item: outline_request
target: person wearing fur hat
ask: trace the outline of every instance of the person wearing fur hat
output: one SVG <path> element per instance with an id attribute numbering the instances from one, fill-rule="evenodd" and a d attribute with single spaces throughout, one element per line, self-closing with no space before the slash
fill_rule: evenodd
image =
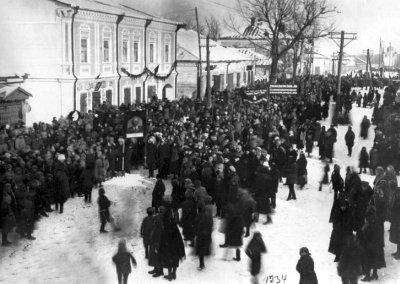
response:
<path id="1" fill-rule="evenodd" d="M 296 270 L 299 272 L 300 276 L 300 280 L 299 284 L 318 284 L 318 282 L 316 274 L 314 270 L 314 262 L 309 251 L 307 247 L 302 247 L 300 250 L 299 255 L 300 253 L 300 258 L 296 266 Z"/>

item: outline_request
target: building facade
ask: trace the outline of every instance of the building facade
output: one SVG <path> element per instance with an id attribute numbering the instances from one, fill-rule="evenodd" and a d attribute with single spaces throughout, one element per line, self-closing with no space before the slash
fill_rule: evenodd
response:
<path id="1" fill-rule="evenodd" d="M 23 22 L 12 17 L 3 19 L 6 29 L 0 32 L 4 38 L 11 40 L 9 45 L 0 47 L 0 57 L 7 62 L 2 70 L 2 74 L 28 73 L 29 77 L 20 85 L 33 95 L 29 102 L 33 110 L 27 114 L 27 124 L 37 121 L 49 121 L 55 116 L 66 115 L 73 110 L 84 112 L 94 109 L 103 102 L 111 105 L 130 104 L 146 101 L 152 97 L 175 99 L 176 76 L 175 66 L 176 48 L 176 38 L 178 23 L 152 16 L 125 6 L 112 6 L 106 2 L 82 0 L 74 1 L 40 0 L 36 1 L 22 0 L 5 0 L 11 5 L 5 5 L 7 15 L 22 15 Z"/>
<path id="2" fill-rule="evenodd" d="M 226 88 L 230 90 L 240 87 L 250 85 L 254 82 L 254 75 L 257 59 L 241 52 L 235 48 L 223 47 L 220 43 L 210 40 L 210 87 L 216 91 L 222 91 Z M 198 44 L 198 36 L 196 31 L 180 29 L 178 33 L 177 62 L 177 70 L 178 74 L 177 81 L 177 97 L 196 97 L 198 86 L 198 72 L 200 61 L 202 73 L 200 87 L 200 96 L 203 97 L 206 92 L 207 60 L 206 38 L 201 35 L 201 61 L 200 58 Z"/>

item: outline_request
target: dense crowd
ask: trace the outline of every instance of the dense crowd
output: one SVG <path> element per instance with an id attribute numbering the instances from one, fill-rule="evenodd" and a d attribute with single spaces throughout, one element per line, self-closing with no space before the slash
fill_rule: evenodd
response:
<path id="1" fill-rule="evenodd" d="M 337 133 L 333 125 L 327 130 L 317 121 L 328 118 L 330 96 L 335 94 L 333 79 L 317 78 L 312 97 L 274 97 L 258 104 L 245 103 L 243 90 L 215 94 L 213 107 L 209 108 L 206 101 L 187 99 L 172 102 L 154 100 L 150 103 L 116 108 L 104 104 L 98 109 L 76 120 L 68 118 L 53 119 L 52 124 L 38 123 L 29 128 L 21 124 L 0 128 L 0 149 L 2 245 L 11 245 L 6 236 L 14 227 L 21 236 L 31 239 L 35 221 L 41 217 L 47 217 L 53 206 L 62 214 L 66 199 L 84 195 L 85 202 L 91 202 L 91 191 L 96 186 L 100 187 L 99 207 L 101 223 L 100 232 L 105 233 L 105 224 L 110 221 L 108 209 L 110 204 L 101 185 L 106 179 L 127 173 L 145 163 L 151 178 L 158 169 L 151 207 L 141 229 L 149 265 L 155 268 L 150 272 L 156 277 L 163 274 L 163 268 L 168 268 L 167 279 L 174 280 L 179 262 L 185 255 L 182 238 L 178 226 L 182 226 L 182 235 L 199 254 L 200 269 L 205 268 L 204 257 L 210 254 L 211 236 L 213 229 L 212 208 L 216 206 L 216 215 L 224 219 L 221 229 L 225 236 L 225 243 L 219 247 L 235 248 L 237 262 L 241 260 L 240 248 L 243 244 L 243 235 L 249 236 L 251 223 L 259 221 L 259 214 L 265 215 L 265 224 L 272 223 L 271 214 L 276 206 L 276 195 L 279 183 L 284 179 L 289 189 L 288 200 L 296 200 L 295 185 L 302 189 L 307 182 L 307 161 L 317 141 L 320 159 L 327 161 L 325 175 L 330 171 L 328 162 L 332 162 Z M 366 261 L 382 256 L 383 220 L 392 221 L 391 241 L 399 245 L 399 220 L 388 217 L 392 211 L 398 210 L 399 199 L 394 169 L 389 165 L 397 165 L 392 157 L 385 157 L 385 143 L 399 142 L 397 135 L 391 140 L 387 138 L 389 125 L 377 126 L 375 144 L 379 157 L 373 170 L 377 175 L 373 190 L 366 182 L 362 182 L 353 169 L 347 169 L 345 181 L 340 177 L 340 170 L 336 165 L 331 178 L 335 196 L 331 219 L 334 226 L 329 250 L 337 256 L 341 278 L 354 282 L 361 271 L 355 272 L 357 264 L 346 264 L 347 256 L 359 246 L 353 235 L 353 230 L 361 244 L 360 259 L 366 279 L 377 278 L 376 270 L 384 266 L 380 257 L 375 265 Z M 127 111 L 147 109 L 147 132 L 145 137 L 125 139 L 123 123 Z M 256 233 L 245 251 L 252 261 L 252 274 L 255 280 L 260 270 L 261 254 L 266 251 L 261 235 Z M 313 264 L 307 249 L 302 247 L 298 271 L 308 271 Z M 382 123 L 378 112 L 394 108 L 395 100 L 389 104 L 384 94 L 382 107 L 377 106 L 374 111 L 376 123 Z M 171 197 L 165 197 L 165 179 L 170 179 L 173 187 Z M 362 257 L 362 251 L 367 253 L 368 258 Z M 325 177 L 322 183 L 329 183 L 329 179 Z M 393 256 L 400 257 L 400 250 Z M 349 91 L 344 95 L 352 97 Z M 369 156 L 368 165 L 373 162 Z"/>

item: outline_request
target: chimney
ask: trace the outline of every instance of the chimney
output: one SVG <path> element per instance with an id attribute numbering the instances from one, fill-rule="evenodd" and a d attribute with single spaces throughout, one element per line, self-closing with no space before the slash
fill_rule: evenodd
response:
<path id="1" fill-rule="evenodd" d="M 255 24 L 255 17 L 251 17 L 251 26 L 254 26 Z"/>

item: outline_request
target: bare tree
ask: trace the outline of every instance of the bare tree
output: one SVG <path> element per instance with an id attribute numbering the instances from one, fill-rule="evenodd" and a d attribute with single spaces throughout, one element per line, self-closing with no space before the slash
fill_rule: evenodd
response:
<path id="1" fill-rule="evenodd" d="M 328 0 L 237 0 L 238 9 L 240 13 L 241 18 L 246 20 L 254 26 L 254 32 L 245 35 L 241 31 L 241 27 L 237 25 L 232 15 L 230 15 L 230 20 L 229 27 L 260 48 L 265 49 L 271 57 L 271 62 L 270 83 L 276 83 L 278 70 L 278 61 L 290 50 L 296 49 L 296 60 L 292 63 L 295 63 L 297 68 L 299 53 L 302 49 L 302 42 L 307 38 L 317 38 L 323 36 L 333 25 L 325 26 L 323 21 L 337 11 L 336 8 L 327 3 Z"/>
<path id="2" fill-rule="evenodd" d="M 204 19 L 206 26 L 206 32 L 210 37 L 213 40 L 217 41 L 219 38 L 221 33 L 221 29 L 219 20 L 217 19 L 212 15 L 208 18 L 206 18 Z"/>

